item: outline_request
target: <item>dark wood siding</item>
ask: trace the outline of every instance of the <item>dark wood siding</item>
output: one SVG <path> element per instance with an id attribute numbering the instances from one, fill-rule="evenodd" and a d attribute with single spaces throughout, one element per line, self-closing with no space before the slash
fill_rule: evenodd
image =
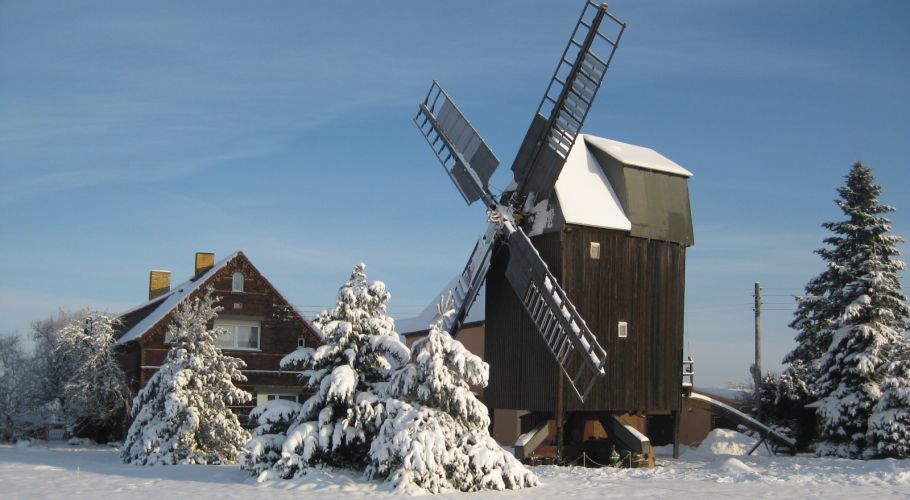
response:
<path id="1" fill-rule="evenodd" d="M 505 277 L 505 269 L 508 262 L 508 248 L 502 247 L 496 254 L 487 280 L 485 349 L 485 357 L 490 366 L 490 382 L 484 393 L 485 403 L 491 408 L 551 411 L 555 407 L 558 381 L 557 368 L 546 346 Z M 535 247 L 559 280 L 557 263 L 560 251 L 560 233 L 552 233 L 534 238 Z"/>
<path id="2" fill-rule="evenodd" d="M 583 406 L 567 387 L 566 396 L 567 410 L 615 411 L 675 410 L 679 408 L 684 296 L 685 247 L 675 243 L 631 237 L 626 232 L 568 225 L 563 232 L 534 237 L 535 245 L 607 352 L 606 378 L 595 387 Z M 486 354 L 491 367 L 490 387 L 486 391 L 488 404 L 493 407 L 535 410 L 554 410 L 558 382 L 556 365 L 503 275 L 505 259 L 497 259 L 488 280 Z M 595 261 L 589 257 L 590 242 L 600 242 L 601 258 Z M 628 322 L 628 338 L 617 338 L 618 321 Z"/>

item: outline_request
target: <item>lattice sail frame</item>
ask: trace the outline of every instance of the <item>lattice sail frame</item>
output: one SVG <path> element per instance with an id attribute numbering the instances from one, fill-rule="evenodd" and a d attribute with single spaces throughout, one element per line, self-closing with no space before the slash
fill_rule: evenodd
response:
<path id="1" fill-rule="evenodd" d="M 511 249 L 506 277 L 579 399 L 584 402 L 597 380 L 605 375 L 606 353 L 513 216 L 511 206 L 498 203 L 488 189 L 489 179 L 499 162 L 492 150 L 438 83 L 434 80 L 425 98 L 420 104 L 414 122 L 467 203 L 483 200 L 490 211 L 488 230 L 478 241 L 462 273 L 450 293 L 456 313 L 443 319 L 445 327 L 454 335 L 460 327 L 487 276 L 493 247 L 497 241 L 504 241 Z M 512 167 L 518 186 L 517 195 L 523 197 L 534 191 L 539 198 L 549 195 L 584 121 L 625 29 L 626 25 L 607 12 L 606 4 L 597 5 L 588 0 L 537 111 Z M 605 18 L 613 21 L 618 28 L 615 39 L 608 38 L 600 29 Z M 600 41 L 610 46 L 608 58 L 600 58 L 595 50 Z"/>

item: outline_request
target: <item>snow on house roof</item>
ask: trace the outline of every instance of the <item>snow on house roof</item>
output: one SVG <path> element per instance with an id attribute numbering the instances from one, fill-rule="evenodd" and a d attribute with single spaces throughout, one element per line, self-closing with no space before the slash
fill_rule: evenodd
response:
<path id="1" fill-rule="evenodd" d="M 396 329 L 399 334 L 405 336 L 417 333 L 428 331 L 437 314 L 437 305 L 444 294 L 453 289 L 460 276 L 459 274 L 449 282 L 434 298 L 423 311 L 419 312 L 418 316 L 396 320 Z M 485 284 L 478 293 L 478 296 L 481 300 L 475 302 L 472 306 L 463 324 L 475 323 L 484 321 L 485 317 L 485 302 L 481 298 L 485 296 Z"/>
<path id="2" fill-rule="evenodd" d="M 561 210 L 566 223 L 630 231 L 631 223 L 626 215 L 618 198 L 598 161 L 586 146 L 582 138 L 591 136 L 578 135 L 575 145 L 583 147 L 573 147 L 555 184 L 555 189 Z"/>
<path id="3" fill-rule="evenodd" d="M 597 147 L 626 165 L 688 177 L 692 177 L 692 173 L 681 166 L 652 149 L 625 143 L 605 138 L 582 134 L 586 141 Z"/>
<path id="4" fill-rule="evenodd" d="M 163 319 L 167 313 L 172 310 L 201 286 L 212 276 L 224 267 L 240 254 L 239 250 L 220 261 L 198 278 L 188 280 L 172 288 L 171 291 L 124 312 L 122 316 L 149 306 L 158 303 L 157 307 L 138 323 L 118 338 L 114 345 L 123 345 L 137 339 Z"/>

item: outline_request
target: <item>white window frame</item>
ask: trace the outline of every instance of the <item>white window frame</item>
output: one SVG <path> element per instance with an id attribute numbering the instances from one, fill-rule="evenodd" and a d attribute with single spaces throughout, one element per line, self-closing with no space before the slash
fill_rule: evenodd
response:
<path id="1" fill-rule="evenodd" d="M 213 327 L 224 329 L 234 334 L 234 346 L 224 346 L 217 342 L 218 346 L 223 350 L 250 351 L 261 351 L 261 340 L 262 334 L 261 321 L 257 320 L 230 318 L 215 318 Z M 255 327 L 257 330 L 257 336 L 256 347 L 242 347 L 238 345 L 239 337 L 239 327 Z"/>
<path id="2" fill-rule="evenodd" d="M 288 397 L 294 397 L 294 402 L 299 403 L 299 394 L 287 392 L 263 392 L 261 393 L 257 393 L 257 404 L 261 405 L 268 401 L 276 399 L 284 399 Z"/>
<path id="3" fill-rule="evenodd" d="M 235 272 L 232 276 L 232 292 L 239 293 L 244 293 L 244 277 L 243 273 L 239 272 Z"/>

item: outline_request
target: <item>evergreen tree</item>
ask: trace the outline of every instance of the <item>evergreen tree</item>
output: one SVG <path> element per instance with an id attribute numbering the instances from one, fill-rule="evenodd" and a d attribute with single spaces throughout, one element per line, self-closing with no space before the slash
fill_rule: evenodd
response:
<path id="1" fill-rule="evenodd" d="M 797 297 L 797 309 L 789 326 L 797 331 L 796 340 L 797 346 L 783 358 L 783 362 L 792 366 L 797 365 L 801 368 L 788 374 L 792 378 L 806 376 L 799 381 L 811 389 L 809 382 L 817 376 L 816 363 L 827 350 L 831 341 L 831 329 L 838 307 L 834 300 L 834 291 L 838 289 L 836 281 L 838 273 L 834 271 L 835 265 L 827 259 L 831 256 L 822 248 L 816 251 L 826 262 L 826 269 L 807 284 L 804 295 Z"/>
<path id="2" fill-rule="evenodd" d="M 175 342 L 162 365 L 136 397 L 133 404 L 133 421 L 124 444 L 121 456 L 125 462 L 140 465 L 191 463 L 215 464 L 235 461 L 249 437 L 228 405 L 245 404 L 252 396 L 233 383 L 247 380 L 239 370 L 246 365 L 242 360 L 224 355 L 216 343 L 217 338 L 225 332 L 221 329 L 209 329 L 207 325 L 222 308 L 215 306 L 210 287 L 203 296 L 182 304 L 176 309 L 173 322 L 169 327 L 169 336 Z"/>
<path id="3" fill-rule="evenodd" d="M 397 489 L 407 491 L 415 488 L 437 493 L 445 489 L 472 491 L 483 489 L 513 489 L 537 485 L 537 478 L 510 454 L 505 452 L 490 436 L 488 411 L 471 390 L 472 386 L 480 388 L 487 386 L 489 366 L 442 329 L 443 318 L 454 313 L 451 296 L 447 296 L 438 306 L 439 316 L 427 336 L 413 344 L 409 363 L 394 373 L 387 389 L 386 415 L 379 433 L 370 450 L 369 476 L 387 478 Z"/>
<path id="4" fill-rule="evenodd" d="M 349 280 L 340 289 L 334 309 L 321 312 L 313 323 L 323 331 L 325 344 L 315 349 L 307 348 L 295 350 L 282 360 L 282 367 L 303 370 L 309 384 L 316 392 L 301 405 L 282 445 L 281 457 L 271 470 L 278 476 L 288 478 L 304 474 L 308 468 L 318 464 L 360 470 L 366 468 L 369 447 L 381 424 L 384 408 L 381 396 L 392 370 L 408 361 L 408 350 L 394 330 L 394 320 L 385 313 L 390 296 L 382 282 L 367 283 L 364 263 L 354 268 Z M 251 472 L 261 471 L 268 460 L 270 449 L 264 441 L 249 444 L 246 450 L 264 452 L 264 456 L 250 456 L 246 461 Z"/>
<path id="5" fill-rule="evenodd" d="M 115 340 L 114 321 L 110 316 L 92 310 L 81 318 L 74 320 L 57 332 L 56 354 L 53 358 L 65 363 L 67 359 L 73 360 L 67 371 L 71 372 L 63 387 L 63 404 L 67 417 L 73 425 L 75 435 L 101 441 L 121 438 L 124 424 L 129 413 L 130 395 L 125 376 L 118 362 L 113 346 Z"/>
<path id="6" fill-rule="evenodd" d="M 831 337 L 830 344 L 815 366 L 819 375 L 813 390 L 819 398 L 818 414 L 821 424 L 821 440 L 817 454 L 850 457 L 867 456 L 867 422 L 881 394 L 880 383 L 884 380 L 892 345 L 901 342 L 910 312 L 897 275 L 906 265 L 896 258 L 899 254 L 896 245 L 903 239 L 891 233 L 890 221 L 882 215 L 895 210 L 877 201 L 882 188 L 875 184 L 871 169 L 858 162 L 850 171 L 845 186 L 838 189 L 840 197 L 837 203 L 848 219 L 824 225 L 836 235 L 824 239 L 830 247 L 819 252 L 826 261 L 837 282 L 845 284 L 830 291 L 830 303 L 836 306 L 837 314 L 828 326 L 821 329 Z"/>
<path id="7" fill-rule="evenodd" d="M 885 375 L 880 387 L 880 396 L 868 421 L 866 456 L 876 458 L 882 457 L 905 458 L 910 457 L 910 341 L 904 338 L 899 342 L 891 345 L 889 349 L 889 360 L 885 367 Z"/>

